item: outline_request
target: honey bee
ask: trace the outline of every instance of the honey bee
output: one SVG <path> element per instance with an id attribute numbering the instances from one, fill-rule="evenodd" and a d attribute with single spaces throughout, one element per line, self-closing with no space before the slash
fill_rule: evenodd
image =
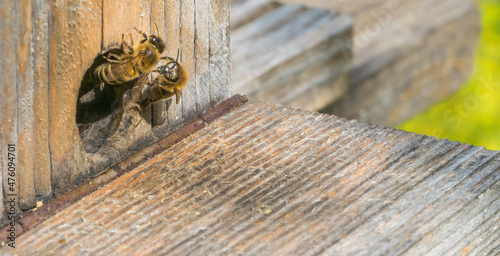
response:
<path id="1" fill-rule="evenodd" d="M 134 27 L 137 32 L 142 35 L 143 39 L 136 45 L 134 45 L 132 35 L 130 35 L 131 45 L 128 44 L 124 39 L 124 34 L 122 34 L 122 41 L 119 49 L 112 49 L 105 54 L 103 56 L 106 62 L 100 65 L 95 69 L 94 73 L 99 80 L 100 81 L 106 84 L 113 85 L 125 83 L 133 80 L 144 74 L 148 73 L 154 68 L 161 58 L 160 56 L 164 51 L 165 45 L 162 39 L 152 34 L 148 35 Z"/>
<path id="2" fill-rule="evenodd" d="M 150 103 L 163 99 L 169 98 L 175 95 L 176 97 L 176 104 L 178 104 L 181 96 L 182 90 L 185 86 L 187 82 L 188 76 L 186 70 L 178 60 L 179 59 L 180 51 L 178 51 L 177 59 L 175 60 L 170 57 L 165 57 L 161 58 L 169 60 L 166 64 L 161 66 L 157 69 L 151 71 L 159 74 L 160 75 L 148 83 L 149 86 L 146 86 L 143 93 L 144 97 Z"/>

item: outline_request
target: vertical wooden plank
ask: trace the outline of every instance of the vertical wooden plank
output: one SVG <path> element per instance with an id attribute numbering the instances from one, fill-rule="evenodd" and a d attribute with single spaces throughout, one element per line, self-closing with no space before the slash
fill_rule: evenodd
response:
<path id="1" fill-rule="evenodd" d="M 20 197 L 19 202 L 21 210 L 27 210 L 35 206 L 34 165 L 34 149 L 33 142 L 34 123 L 33 118 L 34 114 L 33 109 L 34 83 L 33 77 L 32 40 L 32 19 L 31 0 L 19 0 L 20 8 L 20 28 L 19 32 L 20 38 L 17 54 L 18 63 L 19 91 L 18 97 L 19 125 L 18 129 L 19 143 L 18 150 L 19 164 L 19 168 L 22 172 L 19 177 L 19 191 Z"/>
<path id="2" fill-rule="evenodd" d="M 220 47 L 222 48 L 221 64 L 222 76 L 222 84 L 220 85 L 222 90 L 218 99 L 217 102 L 218 103 L 232 96 L 231 74 L 230 37 L 230 8 L 231 0 L 221 0 L 222 13 L 221 14 L 221 22 L 217 23 L 220 28 L 223 32 L 221 43 Z"/>
<path id="3" fill-rule="evenodd" d="M 196 86 L 193 78 L 195 62 L 194 56 L 195 48 L 195 0 L 184 0 L 180 1 L 181 5 L 180 10 L 180 20 L 181 24 L 180 31 L 180 35 L 181 55 L 180 60 L 187 72 L 191 76 L 183 90 L 180 104 L 182 104 L 182 117 L 183 123 L 188 122 L 194 117 L 196 116 Z"/>
<path id="4" fill-rule="evenodd" d="M 33 24 L 34 60 L 34 79 L 35 83 L 33 108 L 34 108 L 34 163 L 34 174 L 35 190 L 36 194 L 47 200 L 52 196 L 51 177 L 51 167 L 49 145 L 49 127 L 48 123 L 49 117 L 49 108 L 48 104 L 49 94 L 48 60 L 49 38 L 49 0 L 33 1 Z"/>
<path id="5" fill-rule="evenodd" d="M 151 18 L 150 25 L 157 34 L 157 36 L 161 38 L 166 42 L 168 39 L 166 36 L 166 10 L 164 1 L 152 1 L 151 4 L 151 12 L 150 10 Z M 152 118 L 151 122 L 152 126 L 160 126 L 165 125 L 167 117 L 167 100 L 162 100 L 151 105 Z M 168 56 L 168 49 L 166 49 L 162 56 Z M 158 27 L 158 31 L 155 31 L 156 27 Z M 158 64 L 162 65 L 163 63 Z"/>
<path id="6" fill-rule="evenodd" d="M 101 48 L 103 37 L 102 39 L 103 17 L 103 0 L 79 0 L 78 5 L 78 16 L 80 19 L 77 28 L 79 33 L 77 34 L 80 46 L 79 45 L 82 60 L 81 61 L 82 67 L 80 67 L 78 85 L 80 84 L 86 68 L 90 67 L 91 63 Z M 76 106 L 76 100 L 74 104 Z"/>
<path id="7" fill-rule="evenodd" d="M 229 27 L 230 0 L 210 0 L 211 5 L 210 12 L 212 15 L 210 22 L 210 44 L 209 48 L 210 62 L 210 99 L 211 107 L 218 103 L 229 97 L 232 93 L 230 80 L 231 74 L 230 49 L 229 44 L 230 40 Z"/>
<path id="8" fill-rule="evenodd" d="M 80 0 L 79 7 L 82 12 L 79 27 L 81 34 L 79 37 L 79 42 L 82 53 L 82 64 L 80 68 L 79 80 L 76 86 L 77 93 L 80 88 L 82 79 L 86 71 L 90 66 L 96 56 L 102 49 L 103 33 L 102 35 L 103 27 L 103 0 Z M 81 151 L 87 156 L 84 149 L 78 129 L 77 128 L 76 133 L 78 136 L 77 144 L 82 147 Z M 97 171 L 94 164 L 91 168 L 92 176 Z M 81 182 L 88 180 L 90 176 L 83 176 Z M 76 102 L 72 104 L 76 106 Z M 76 123 L 75 118 L 73 122 Z"/>
<path id="9" fill-rule="evenodd" d="M 6 221 L 6 217 L 7 215 L 5 210 L 5 206 L 6 198 L 4 194 L 4 181 L 3 183 L 4 178 L 3 177 L 7 171 L 4 166 L 5 161 L 3 155 L 6 154 L 7 150 L 4 150 L 4 142 L 2 134 L 1 132 L 0 134 L 0 147 L 1 145 L 0 152 L 0 172 L 1 170 L 0 177 L 0 199 L 2 203 L 0 203 L 0 224 L 3 225 Z M 2 114 L 1 102 L 0 105 L 0 119 L 3 117 Z M 3 89 L 3 83 L 0 83 L 0 90 Z M 0 44 L 0 50 L 3 49 L 3 45 Z"/>
<path id="10" fill-rule="evenodd" d="M 123 34 L 131 34 L 134 39 L 134 43 L 138 43 L 141 37 L 134 29 L 134 27 L 149 34 L 150 32 L 150 5 L 149 0 L 129 1 L 125 3 L 119 1 L 107 0 L 103 0 L 103 13 L 102 17 L 103 21 L 103 50 L 107 49 L 111 46 L 115 47 L 119 45 Z M 129 41 L 129 37 L 127 36 L 126 40 Z"/>
<path id="11" fill-rule="evenodd" d="M 170 129 L 176 129 L 182 124 L 203 111 L 227 98 L 231 95 L 230 76 L 229 33 L 229 1 L 202 0 L 198 1 L 191 0 L 187 1 L 172 1 L 166 0 L 167 11 L 167 43 L 170 55 L 175 56 L 176 50 L 180 47 L 182 51 L 181 61 L 190 76 L 188 84 L 183 92 L 183 96 L 179 105 L 173 104 L 168 108 L 168 125 Z"/>
<path id="12" fill-rule="evenodd" d="M 166 37 L 166 42 L 168 54 L 172 56 L 177 54 L 177 50 L 181 47 L 180 43 L 181 19 L 181 1 L 177 0 L 165 0 L 165 7 L 167 12 L 166 19 L 166 26 L 167 30 Z M 182 103 L 178 104 L 172 102 L 167 111 L 167 122 L 166 126 L 168 131 L 172 131 L 178 128 L 182 125 Z"/>
<path id="13" fill-rule="evenodd" d="M 194 56 L 195 61 L 194 72 L 192 78 L 194 84 L 196 96 L 196 110 L 198 114 L 203 113 L 210 108 L 210 65 L 209 47 L 210 43 L 209 39 L 210 23 L 210 0 L 195 0 L 194 3 L 195 14 L 194 18 L 195 28 L 194 45 L 195 43 Z"/>
<path id="14" fill-rule="evenodd" d="M 8 145 L 12 144 L 16 145 L 16 158 L 14 162 L 17 167 L 18 163 L 18 139 L 17 128 L 18 124 L 17 93 L 18 84 L 17 73 L 17 47 L 19 43 L 19 33 L 18 31 L 20 27 L 19 8 L 17 1 L 0 1 L 1 20 L 0 24 L 1 28 L 1 38 L 0 42 L 1 50 L 3 55 L 0 64 L 0 88 L 2 99 L 0 102 L 0 139 L 2 171 L 3 200 L 2 201 L 2 216 L 4 221 L 8 210 L 6 207 L 4 212 L 4 202 L 13 197 L 15 202 L 19 202 L 18 177 L 19 169 L 17 168 L 15 176 L 13 177 L 16 181 L 14 187 L 16 196 L 9 196 L 8 173 L 7 174 L 8 166 Z M 19 213 L 19 204 L 15 203 L 15 213 Z"/>
<path id="15" fill-rule="evenodd" d="M 76 126 L 76 103 L 82 78 L 85 72 L 85 67 L 89 66 L 99 48 L 100 26 L 96 26 L 100 21 L 101 6 L 91 1 L 76 0 L 72 1 L 65 1 L 51 0 L 50 32 L 49 77 L 49 90 L 50 94 L 49 107 L 49 136 L 52 165 L 52 177 L 53 189 L 56 194 L 64 192 L 71 187 L 86 180 L 91 172 L 89 163 L 83 148 L 78 130 Z"/>

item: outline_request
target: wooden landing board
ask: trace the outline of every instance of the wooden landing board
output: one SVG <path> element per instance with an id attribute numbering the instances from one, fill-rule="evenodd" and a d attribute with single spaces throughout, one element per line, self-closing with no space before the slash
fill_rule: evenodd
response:
<path id="1" fill-rule="evenodd" d="M 321 109 L 340 97 L 346 89 L 347 83 L 347 72 L 351 58 L 351 49 L 346 42 L 351 41 L 352 25 L 351 20 L 348 16 L 328 11 L 324 9 L 309 8 L 296 4 L 284 5 L 266 0 L 232 1 L 231 38 L 231 49 L 233 69 L 232 80 L 234 92 L 246 95 L 251 99 L 268 102 L 278 103 L 313 110 Z"/>
<path id="2" fill-rule="evenodd" d="M 262 103 L 247 103 L 151 159 L 147 162 L 59 213 L 18 238 L 15 251 L 6 246 L 0 249 L 2 255 L 44 254 L 49 255 L 275 255 L 425 255 L 494 255 L 500 252 L 500 156 L 494 151 L 379 126 L 350 121 L 327 115 Z"/>

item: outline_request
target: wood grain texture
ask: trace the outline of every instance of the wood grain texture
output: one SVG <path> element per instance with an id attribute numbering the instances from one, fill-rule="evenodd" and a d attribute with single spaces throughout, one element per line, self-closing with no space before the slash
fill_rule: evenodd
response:
<path id="1" fill-rule="evenodd" d="M 33 144 L 34 136 L 34 111 L 33 107 L 35 83 L 34 82 L 32 42 L 32 4 L 30 0 L 23 0 L 19 2 L 21 20 L 19 33 L 20 37 L 19 46 L 17 54 L 18 66 L 19 90 L 18 97 L 19 125 L 18 129 L 19 139 L 18 151 L 19 149 L 19 170 L 23 170 L 19 178 L 19 195 L 20 193 L 19 204 L 21 209 L 26 210 L 35 207 L 35 190 L 34 155 L 35 149 Z"/>
<path id="2" fill-rule="evenodd" d="M 5 54 L 5 60 L 0 63 L 3 80 L 0 85 L 2 93 L 0 104 L 0 162 L 2 170 L 3 188 L 7 188 L 5 181 L 8 144 L 16 144 L 16 164 L 22 172 L 15 177 L 19 188 L 17 201 L 23 210 L 33 209 L 36 201 L 50 199 L 85 181 L 104 169 L 168 134 L 199 115 L 218 102 L 230 96 L 229 71 L 229 54 L 221 56 L 220 51 L 215 51 L 212 58 L 210 49 L 229 49 L 229 38 L 215 41 L 215 45 L 210 46 L 212 33 L 227 35 L 229 26 L 229 0 L 213 2 L 207 0 L 189 1 L 132 1 L 84 0 L 67 1 L 49 0 L 39 1 L 23 0 L 19 2 L 1 2 L 2 15 L 0 27 L 2 32 L 1 49 Z M 104 144 L 95 133 L 81 134 L 81 123 L 77 125 L 76 120 L 82 117 L 75 107 L 80 106 L 80 97 L 92 95 L 79 95 L 94 90 L 94 96 L 99 84 L 82 89 L 87 81 L 92 65 L 105 50 L 118 47 L 123 33 L 132 35 L 138 44 L 140 37 L 133 27 L 148 33 L 158 33 L 166 42 L 168 56 L 175 57 L 179 48 L 182 52 L 181 61 L 189 72 L 190 78 L 179 105 L 164 101 L 144 110 L 125 111 L 122 116 L 112 112 L 103 122 L 100 116 L 95 117 L 101 126 L 91 131 L 97 132 L 103 127 L 109 129 L 115 123 L 105 123 L 110 120 L 118 123 L 116 136 L 103 139 Z M 226 79 L 209 80 L 214 72 Z M 137 95 L 136 87 L 121 96 Z M 3 203 L 0 207 L 3 218 L 5 214 Z M 210 93 L 221 93 L 217 97 Z M 113 101 L 108 104 L 115 108 Z M 226 84 L 213 84 L 220 81 Z"/>
<path id="3" fill-rule="evenodd" d="M 210 45 L 211 28 L 211 24 L 218 24 L 210 22 L 211 17 L 210 12 L 212 3 L 208 0 L 196 0 L 194 7 L 194 19 L 195 25 L 194 38 L 194 57 L 196 61 L 193 74 L 193 78 L 197 105 L 195 107 L 197 114 L 202 114 L 207 110 L 207 106 L 214 106 L 210 101 L 210 69 L 211 71 L 209 55 Z M 230 84 L 229 79 L 225 83 Z M 227 96 L 231 92 L 225 92 Z M 231 88 L 226 85 L 225 89 Z M 227 40 L 225 44 L 229 43 Z"/>
<path id="4" fill-rule="evenodd" d="M 165 7 L 165 1 L 151 1 L 150 14 L 150 26 L 155 29 L 158 27 L 159 31 L 159 36 L 164 40 L 168 41 L 170 39 L 166 35 L 166 17 L 168 12 Z M 167 119 L 167 100 L 162 100 L 159 102 L 153 103 L 150 108 L 144 111 L 151 111 L 151 124 L 154 126 L 159 126 L 164 125 Z M 170 56 L 167 48 L 163 56 Z"/>
<path id="5" fill-rule="evenodd" d="M 209 21 L 209 50 L 208 55 L 211 56 L 209 64 L 210 68 L 210 106 L 214 106 L 219 103 L 228 98 L 232 95 L 231 72 L 230 43 L 230 1 L 224 0 L 210 0 L 209 13 L 213 13 Z M 220 26 L 213 26 L 216 24 L 220 24 Z"/>
<path id="6" fill-rule="evenodd" d="M 129 35 L 133 36 L 135 44 L 142 40 L 142 36 L 134 30 L 134 27 L 148 34 L 151 34 L 150 19 L 150 1 L 146 0 L 132 1 L 126 3 L 109 0 L 104 0 L 102 10 L 102 40 L 103 50 L 108 48 L 113 45 L 116 47 L 121 43 L 122 34 L 127 34 L 126 41 L 130 43 Z M 117 24 L 121 24 L 119 26 L 124 29 L 117 29 Z"/>
<path id="7" fill-rule="evenodd" d="M 182 17 L 180 16 L 181 2 L 173 0 L 165 0 L 165 7 L 168 13 L 166 17 L 167 39 L 166 41 L 167 45 L 167 49 L 170 55 L 174 55 L 178 50 L 182 48 L 180 35 L 181 31 Z M 176 129 L 182 126 L 182 104 L 171 104 L 167 110 L 167 114 L 168 126 L 170 128 L 161 127 L 160 130 L 170 129 Z"/>
<path id="8" fill-rule="evenodd" d="M 16 251 L 3 247 L 0 252 L 5 255 L 32 253 L 58 254 L 213 255 L 452 255 L 464 253 L 468 255 L 494 254 L 498 251 L 500 207 L 500 157 L 498 152 L 384 127 L 347 120 L 328 115 L 263 103 L 249 103 L 217 119 L 204 128 L 152 158 L 140 166 L 59 213 L 23 235 Z M 140 247 L 133 241 L 141 241 Z M 83 246 L 81 240 L 89 241 Z"/>
<path id="9" fill-rule="evenodd" d="M 84 181 L 91 172 L 91 164 L 86 157 L 76 125 L 76 105 L 80 83 L 85 72 L 85 67 L 94 59 L 94 53 L 99 52 L 101 44 L 101 23 L 99 19 L 102 8 L 99 2 L 86 1 L 62 2 L 50 1 L 51 14 L 49 34 L 50 35 L 49 72 L 49 138 L 51 155 L 52 175 L 52 187 L 55 194 L 61 194 L 73 186 Z"/>
<path id="10" fill-rule="evenodd" d="M 179 12 L 179 16 L 181 20 L 181 24 L 179 34 L 181 49 L 182 50 L 181 57 L 182 63 L 184 64 L 187 71 L 191 76 L 189 83 L 183 91 L 180 104 L 182 105 L 182 120 L 189 120 L 194 117 L 196 117 L 197 112 L 196 109 L 196 85 L 195 78 L 193 77 L 195 69 L 195 21 L 195 0 L 182 0 Z M 201 26 L 197 29 L 205 29 L 202 24 L 196 24 Z"/>
<path id="11" fill-rule="evenodd" d="M 277 2 L 271 2 L 268 0 L 256 0 L 252 1 L 242 0 L 234 0 L 230 3 L 232 4 L 231 15 L 231 29 L 235 30 L 244 25 L 260 17 L 263 13 L 267 13 L 273 10 L 278 8 L 281 4 Z"/>
<path id="12" fill-rule="evenodd" d="M 2 202 L 6 201 L 9 192 L 8 179 L 8 144 L 15 144 L 16 146 L 15 159 L 14 163 L 17 167 L 19 163 L 19 140 L 18 129 L 19 123 L 17 90 L 19 87 L 17 54 L 21 36 L 19 32 L 21 27 L 18 21 L 20 18 L 20 7 L 18 2 L 12 1 L 0 1 L 1 19 L 1 34 L 2 38 L 0 43 L 4 60 L 0 62 L 0 72 L 2 78 L 0 82 L 0 89 L 2 93 L 2 99 L 0 102 L 0 133 L 1 147 L 0 152 L 3 154 L 0 156 L 2 165 L 2 185 L 3 189 L 2 198 Z M 14 188 L 17 191 L 16 196 L 9 196 L 9 198 L 14 198 L 16 202 L 19 202 L 19 168 L 17 168 L 16 174 L 13 178 L 16 180 Z M 19 204 L 15 204 L 15 212 L 19 214 Z M 5 220 L 6 216 L 5 211 L 2 211 L 2 219 Z M 4 209 L 4 204 L 2 203 L 1 209 Z M 5 209 L 9 210 L 10 207 Z"/>
<path id="13" fill-rule="evenodd" d="M 440 1 L 422 0 L 402 1 L 358 0 L 346 2 L 342 1 L 316 0 L 307 1 L 299 0 L 284 0 L 281 2 L 294 3 L 298 2 L 312 6 L 325 8 L 335 11 L 339 11 L 352 16 L 354 23 L 354 34 L 350 43 L 354 54 L 348 92 L 340 99 L 321 111 L 353 119 L 390 126 L 395 125 L 426 109 L 458 89 L 468 78 L 472 71 L 474 62 L 473 58 L 480 27 L 480 17 L 474 0 L 455 0 Z"/>
<path id="14" fill-rule="evenodd" d="M 154 130 L 155 134 L 164 134 L 179 128 L 183 124 L 231 96 L 230 73 L 229 44 L 228 30 L 229 26 L 229 1 L 225 0 L 219 1 L 198 0 L 182 1 L 174 1 L 166 0 L 165 4 L 166 12 L 166 31 L 168 55 L 175 58 L 179 49 L 181 53 L 180 60 L 188 72 L 189 76 L 188 83 L 184 90 L 179 104 L 172 103 L 168 105 L 167 116 L 167 122 Z"/>
<path id="15" fill-rule="evenodd" d="M 283 5 L 268 1 L 241 1 L 233 4 L 232 57 L 234 67 L 232 77 L 235 90 L 239 93 L 248 95 L 251 99 L 288 105 L 313 110 L 320 110 L 339 98 L 347 89 L 348 70 L 351 59 L 350 47 L 344 47 L 351 38 L 351 22 L 350 17 L 323 9 L 313 8 L 307 8 L 298 4 Z"/>
<path id="16" fill-rule="evenodd" d="M 35 160 L 34 165 L 34 174 L 35 190 L 37 195 L 46 200 L 52 197 L 51 174 L 51 166 L 49 144 L 49 75 L 48 66 L 49 60 L 49 18 L 50 12 L 49 0 L 37 1 L 32 2 L 33 20 L 33 29 L 32 42 L 34 50 L 33 56 L 34 66 L 34 96 L 33 100 L 34 128 L 34 156 Z"/>

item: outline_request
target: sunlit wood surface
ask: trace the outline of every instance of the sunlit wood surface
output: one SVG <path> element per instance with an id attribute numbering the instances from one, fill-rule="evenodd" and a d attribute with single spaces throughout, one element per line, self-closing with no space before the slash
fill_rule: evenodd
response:
<path id="1" fill-rule="evenodd" d="M 6 246 L 0 250 L 1 254 L 90 255 L 310 255 L 461 255 L 494 255 L 500 253 L 500 158 L 497 152 L 453 142 L 311 112 L 263 103 L 247 103 L 161 153 L 139 167 L 71 206 L 19 237 L 16 251 Z"/>

